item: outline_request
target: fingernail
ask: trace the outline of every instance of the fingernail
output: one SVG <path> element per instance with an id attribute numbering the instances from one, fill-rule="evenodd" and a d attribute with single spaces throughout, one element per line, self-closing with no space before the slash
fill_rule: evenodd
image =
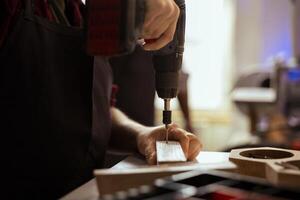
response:
<path id="1" fill-rule="evenodd" d="M 145 44 L 145 43 L 144 39 L 140 39 L 136 42 L 141 46 L 144 46 Z"/>

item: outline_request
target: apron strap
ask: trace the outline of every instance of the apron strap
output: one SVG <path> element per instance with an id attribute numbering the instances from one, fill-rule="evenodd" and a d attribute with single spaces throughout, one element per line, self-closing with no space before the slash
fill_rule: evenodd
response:
<path id="1" fill-rule="evenodd" d="M 34 15 L 33 12 L 34 8 L 33 10 L 34 6 L 34 0 L 23 0 L 25 1 L 24 5 L 25 3 L 25 16 L 30 17 L 32 17 Z"/>

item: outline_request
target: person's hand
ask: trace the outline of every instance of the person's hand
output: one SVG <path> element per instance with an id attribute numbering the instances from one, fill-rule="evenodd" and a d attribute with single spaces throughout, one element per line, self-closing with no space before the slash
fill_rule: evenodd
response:
<path id="1" fill-rule="evenodd" d="M 144 155 L 146 159 L 149 164 L 156 164 L 156 141 L 160 141 L 165 140 L 166 136 L 166 131 L 164 126 L 160 126 L 162 127 L 151 128 L 146 131 L 146 133 L 140 135 L 137 140 L 138 145 L 138 149 L 141 154 Z M 193 160 L 196 158 L 200 151 L 202 147 L 202 145 L 198 139 L 195 135 L 177 127 L 176 125 L 172 124 L 169 128 L 169 140 L 179 141 L 187 159 L 189 160 Z"/>
<path id="2" fill-rule="evenodd" d="M 143 27 L 141 38 L 143 38 L 146 42 L 143 46 L 145 50 L 157 50 L 165 46 L 172 41 L 175 33 L 178 19 L 180 14 L 180 10 L 174 0 L 146 0 L 146 12 L 145 21 Z M 151 42 L 147 43 L 147 39 L 151 40 Z"/>

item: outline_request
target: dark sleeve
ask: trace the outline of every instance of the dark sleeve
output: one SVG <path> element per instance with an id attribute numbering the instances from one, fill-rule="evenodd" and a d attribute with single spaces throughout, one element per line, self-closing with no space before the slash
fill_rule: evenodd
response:
<path id="1" fill-rule="evenodd" d="M 66 15 L 71 25 L 74 26 L 82 27 L 83 25 L 83 17 L 85 14 L 85 6 L 81 0 L 68 0 L 66 6 Z"/>
<path id="2" fill-rule="evenodd" d="M 1 47 L 4 41 L 7 34 L 11 28 L 12 25 L 15 19 L 19 11 L 20 13 L 21 4 L 21 0 L 0 0 L 0 47 Z"/>

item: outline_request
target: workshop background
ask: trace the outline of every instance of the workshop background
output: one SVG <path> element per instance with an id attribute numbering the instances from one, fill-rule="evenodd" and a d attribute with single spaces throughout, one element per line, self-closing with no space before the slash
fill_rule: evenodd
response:
<path id="1" fill-rule="evenodd" d="M 189 101 L 191 112 L 192 125 L 204 144 L 204 150 L 218 150 L 218 151 L 245 144 L 259 143 L 260 139 L 257 135 L 251 134 L 250 121 L 248 115 L 240 111 L 233 102 L 232 93 L 234 86 L 241 75 L 253 71 L 274 71 L 275 62 L 279 59 L 291 62 L 293 55 L 293 46 L 296 42 L 293 36 L 294 32 L 293 26 L 295 13 L 295 6 L 292 1 L 284 0 L 191 0 L 186 1 L 187 13 L 186 47 L 183 66 L 185 71 L 189 74 L 188 85 Z M 184 126 L 183 118 L 177 102 L 174 102 L 173 107 L 175 108 L 174 117 L 174 121 Z M 162 103 L 160 99 L 156 99 L 156 123 L 160 124 Z"/>

